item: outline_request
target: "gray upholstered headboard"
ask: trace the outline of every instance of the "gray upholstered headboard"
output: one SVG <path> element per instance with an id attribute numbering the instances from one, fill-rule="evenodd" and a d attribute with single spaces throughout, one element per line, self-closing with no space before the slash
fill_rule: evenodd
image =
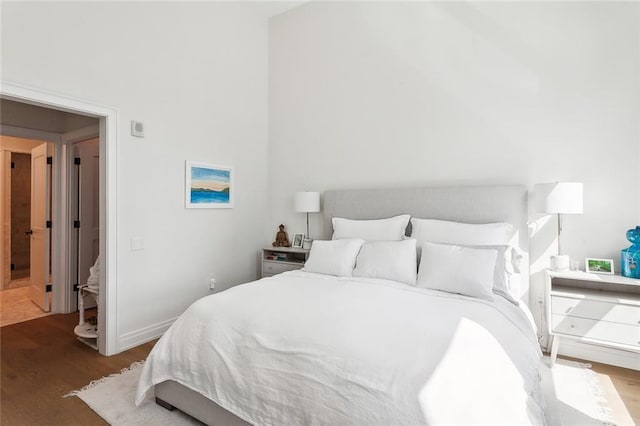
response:
<path id="1" fill-rule="evenodd" d="M 331 221 L 332 217 L 342 217 L 354 219 L 377 219 L 402 214 L 410 214 L 413 218 L 438 219 L 469 223 L 483 223 L 506 222 L 514 224 L 514 233 L 512 241 L 525 255 L 521 270 L 521 283 L 523 292 L 527 293 L 529 286 L 529 260 L 527 188 L 523 185 L 510 185 L 506 186 L 461 186 L 348 190 L 330 190 L 323 193 L 323 238 L 330 239 L 333 231 Z"/>

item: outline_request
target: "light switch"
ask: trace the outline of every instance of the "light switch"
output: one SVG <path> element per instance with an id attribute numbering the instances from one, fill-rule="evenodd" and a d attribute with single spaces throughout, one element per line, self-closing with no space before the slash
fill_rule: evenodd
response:
<path id="1" fill-rule="evenodd" d="M 131 240 L 131 251 L 135 251 L 144 250 L 144 239 L 141 237 L 132 237 Z"/>

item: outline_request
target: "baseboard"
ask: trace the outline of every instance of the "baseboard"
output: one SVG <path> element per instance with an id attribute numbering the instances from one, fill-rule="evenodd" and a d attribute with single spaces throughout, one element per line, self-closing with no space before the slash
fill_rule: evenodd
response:
<path id="1" fill-rule="evenodd" d="M 160 337 L 176 321 L 178 317 L 175 317 L 134 331 L 123 334 L 119 337 L 118 352 L 122 352 L 150 341 Z"/>
<path id="2" fill-rule="evenodd" d="M 572 357 L 621 367 L 640 371 L 640 356 L 638 353 L 589 344 L 563 339 L 559 348 L 559 354 Z"/>

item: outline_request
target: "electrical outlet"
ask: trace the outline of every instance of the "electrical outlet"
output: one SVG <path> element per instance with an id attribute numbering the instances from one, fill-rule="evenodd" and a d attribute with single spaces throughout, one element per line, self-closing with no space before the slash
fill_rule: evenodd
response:
<path id="1" fill-rule="evenodd" d="M 214 290 L 217 282 L 217 281 L 214 275 L 214 273 L 210 273 L 208 277 L 208 281 L 209 289 Z"/>

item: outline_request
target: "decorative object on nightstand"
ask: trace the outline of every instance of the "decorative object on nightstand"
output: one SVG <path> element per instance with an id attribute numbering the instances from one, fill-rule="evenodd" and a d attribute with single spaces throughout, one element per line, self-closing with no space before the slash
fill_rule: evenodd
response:
<path id="1" fill-rule="evenodd" d="M 288 271 L 301 269 L 308 258 L 309 250 L 305 250 L 301 248 L 277 247 L 268 247 L 262 249 L 261 264 L 261 277 L 267 277 Z"/>
<path id="2" fill-rule="evenodd" d="M 614 264 L 613 259 L 605 259 L 589 258 L 585 258 L 585 271 L 588 273 L 607 274 L 612 275 L 615 273 L 614 268 Z"/>
<path id="3" fill-rule="evenodd" d="M 640 279 L 640 225 L 627 231 L 626 234 L 627 239 L 633 244 L 630 247 L 626 248 L 621 251 L 621 274 L 626 277 Z"/>
<path id="4" fill-rule="evenodd" d="M 583 214 L 583 184 L 575 182 L 557 182 L 555 183 L 535 184 L 535 200 L 536 210 L 542 213 L 557 214 L 558 228 L 557 232 L 558 250 L 558 255 L 551 258 L 551 263 L 552 269 L 559 271 L 567 271 L 570 267 L 570 260 L 568 255 L 563 255 L 561 249 L 561 235 L 562 227 L 561 214 Z"/>
<path id="5" fill-rule="evenodd" d="M 609 360 L 606 355 L 598 351 L 590 351 L 591 356 L 599 356 L 591 360 L 637 369 L 640 350 L 640 281 L 616 275 L 608 275 L 594 274 L 577 271 L 562 272 L 547 270 L 545 284 L 545 308 L 549 335 L 552 339 L 551 348 L 551 365 L 555 362 L 561 341 L 577 341 L 581 343 L 621 350 L 623 354 Z M 587 355 L 568 353 L 568 355 L 586 359 L 592 359 Z"/>
<path id="6" fill-rule="evenodd" d="M 303 244 L 304 234 L 300 233 L 295 233 L 293 239 L 291 247 L 294 248 L 302 248 Z"/>
<path id="7" fill-rule="evenodd" d="M 310 246 L 309 215 L 309 213 L 320 212 L 320 196 L 319 192 L 296 192 L 294 196 L 294 210 L 297 212 L 301 212 L 306 213 L 306 233 L 304 237 L 303 246 Z"/>
<path id="8" fill-rule="evenodd" d="M 272 244 L 273 247 L 290 247 L 290 243 L 288 237 L 288 236 L 285 230 L 284 231 L 285 227 L 282 223 L 279 226 L 279 231 L 277 232 L 275 241 Z"/>

